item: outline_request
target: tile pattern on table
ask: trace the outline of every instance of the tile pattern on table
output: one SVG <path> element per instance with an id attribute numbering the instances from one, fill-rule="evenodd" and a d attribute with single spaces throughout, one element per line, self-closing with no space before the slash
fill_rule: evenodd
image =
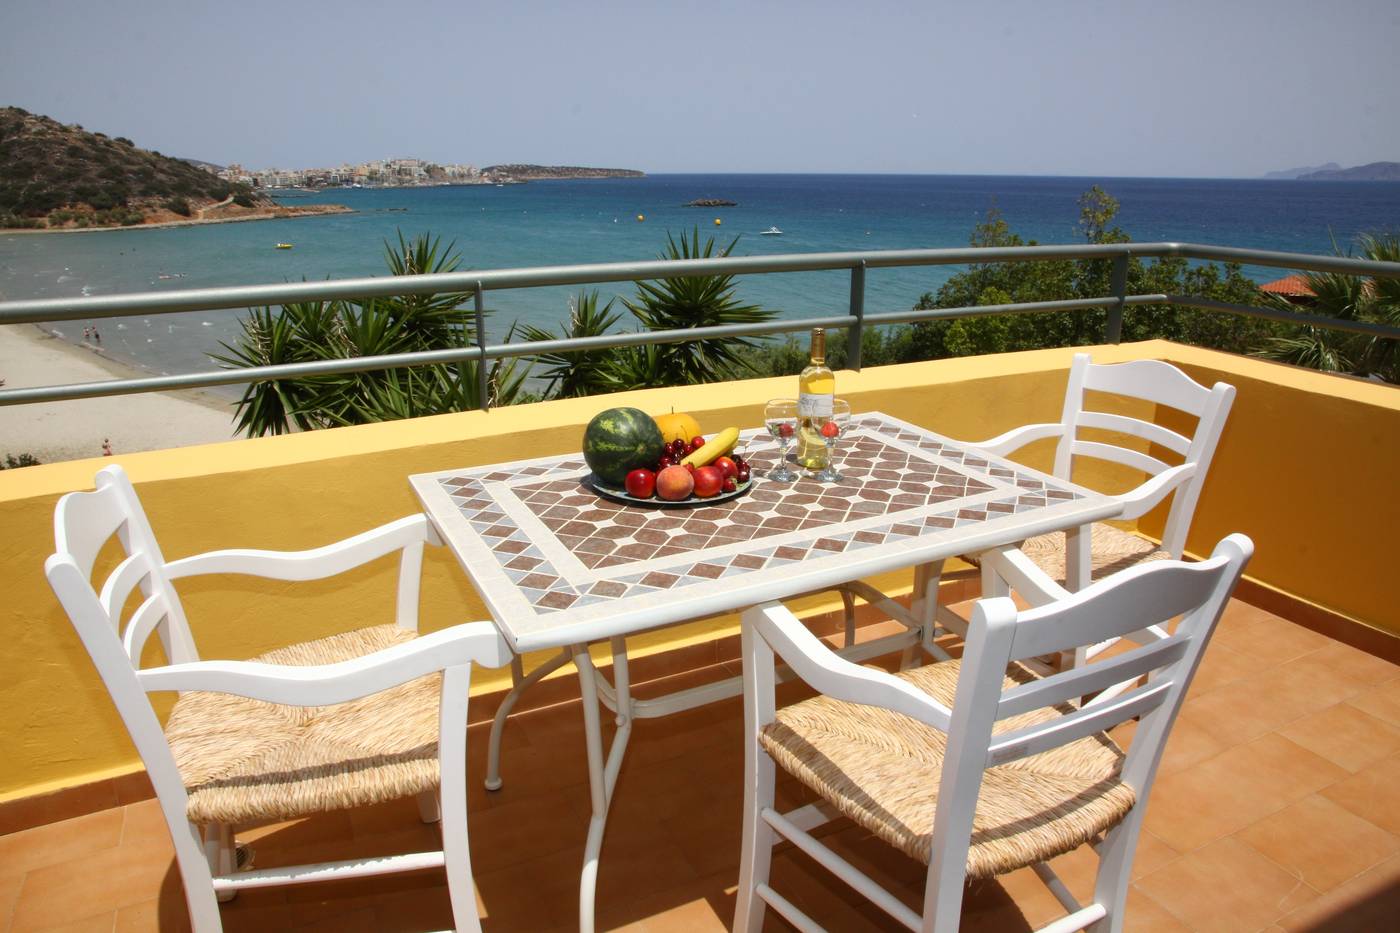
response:
<path id="1" fill-rule="evenodd" d="M 839 461 L 845 483 L 821 484 L 805 477 L 790 486 L 759 482 L 747 496 L 723 504 L 685 509 L 646 509 L 602 499 L 583 482 L 589 471 L 579 457 L 461 472 L 438 480 L 462 516 L 489 547 L 501 570 L 538 614 L 709 582 L 729 576 L 921 536 L 926 528 L 947 529 L 1079 498 L 1077 493 L 1035 474 L 983 459 L 975 452 L 875 416 L 859 420 Z M 554 539 L 544 545 L 501 504 L 504 497 L 512 497 L 537 521 L 534 530 Z M 753 446 L 748 457 L 758 478 L 777 463 L 778 448 Z M 555 565 L 560 548 L 589 572 L 581 576 Z M 647 564 L 640 572 L 628 573 L 640 561 Z"/>

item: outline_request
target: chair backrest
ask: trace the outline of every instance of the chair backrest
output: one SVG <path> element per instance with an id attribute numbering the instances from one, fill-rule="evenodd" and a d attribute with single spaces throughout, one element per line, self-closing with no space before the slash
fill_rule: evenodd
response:
<path id="1" fill-rule="evenodd" d="M 55 514 L 55 552 L 46 566 L 50 582 L 105 680 L 119 671 L 105 669 L 120 659 L 109 651 L 93 652 L 94 647 L 115 639 L 122 650 L 120 657 L 129 668 L 139 670 L 143 648 L 153 631 L 159 635 L 168 663 L 185 663 L 200 660 L 178 595 L 166 571 L 166 562 L 132 484 L 119 464 L 98 471 L 95 491 L 69 493 L 59 501 Z M 92 577 L 97 557 L 115 536 L 126 555 L 98 586 Z M 137 588 L 145 598 L 123 623 L 124 606 Z"/>
<path id="2" fill-rule="evenodd" d="M 1088 457 L 1122 464 L 1154 477 L 1175 466 L 1143 451 L 1100 441 L 1084 440 L 1077 436 L 1081 429 L 1100 429 L 1143 440 L 1180 456 L 1182 464 L 1195 464 L 1194 472 L 1175 489 L 1163 535 L 1162 548 L 1179 559 L 1199 496 L 1235 394 L 1235 388 L 1221 381 L 1207 389 L 1173 366 L 1159 360 L 1140 360 L 1114 364 L 1093 364 L 1088 354 L 1074 355 L 1062 415 L 1063 432 L 1056 448 L 1054 474 L 1069 481 L 1075 457 Z M 1085 409 L 1085 391 L 1097 391 L 1171 407 L 1197 418 L 1196 428 L 1189 438 L 1164 426 L 1125 415 Z"/>
<path id="3" fill-rule="evenodd" d="M 939 820 L 933 842 L 935 857 L 960 870 L 965 861 L 972 817 L 984 771 L 1109 729 L 1131 718 L 1142 717 L 1121 770 L 1121 779 L 1136 791 L 1139 805 L 1144 804 L 1168 734 L 1202 654 L 1254 547 L 1247 537 L 1235 533 L 1220 542 L 1208 560 L 1190 564 L 1177 561 L 1152 562 L 1124 571 L 1055 603 L 1020 613 L 1008 597 L 981 600 L 973 609 L 948 734 L 948 751 L 939 789 Z M 1005 673 L 1010 663 L 1102 642 L 1121 637 L 1140 645 L 1122 654 L 1005 689 Z M 1012 730 L 994 732 L 996 721 L 1047 707 L 1059 707 L 1064 714 Z M 1105 695 L 1072 710 L 1062 705 L 1099 690 Z M 1143 684 L 1122 693 L 1110 689 L 1144 676 Z M 1180 616 L 1175 632 L 1167 633 L 1166 622 Z"/>

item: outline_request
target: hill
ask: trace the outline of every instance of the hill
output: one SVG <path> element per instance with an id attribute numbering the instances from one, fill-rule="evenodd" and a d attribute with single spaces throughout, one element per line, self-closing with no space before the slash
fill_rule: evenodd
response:
<path id="1" fill-rule="evenodd" d="M 245 185 L 232 184 L 190 163 L 136 147 L 129 139 L 90 132 L 12 107 L 0 109 L 0 227 L 126 226 L 200 216 L 203 209 L 229 200 L 231 206 L 253 211 L 271 208 L 273 203 Z"/>
<path id="2" fill-rule="evenodd" d="M 1338 170 L 1342 167 L 1336 162 L 1329 162 L 1322 165 L 1301 167 L 1269 172 L 1262 176 L 1266 180 L 1289 180 L 1296 179 L 1302 176 L 1317 172 Z"/>
<path id="3" fill-rule="evenodd" d="M 1382 161 L 1346 169 L 1318 171 L 1300 176 L 1300 180 L 1355 181 L 1365 180 L 1372 181 L 1400 181 L 1400 162 L 1388 162 Z"/>
<path id="4" fill-rule="evenodd" d="M 627 177 L 644 177 L 644 173 L 637 170 L 609 168 L 597 168 L 573 166 L 548 166 L 528 164 L 508 164 L 489 166 L 481 170 L 482 174 L 498 181 L 522 181 L 550 179 L 608 178 Z"/>

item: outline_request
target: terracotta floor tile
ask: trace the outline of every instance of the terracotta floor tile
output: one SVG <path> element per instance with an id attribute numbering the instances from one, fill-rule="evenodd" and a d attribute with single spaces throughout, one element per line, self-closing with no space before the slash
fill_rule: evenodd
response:
<path id="1" fill-rule="evenodd" d="M 1400 916 L 1400 856 L 1389 860 L 1280 919 L 1279 925 L 1290 933 L 1376 933 L 1396 929 L 1396 918 Z"/>
<path id="2" fill-rule="evenodd" d="M 1211 730 L 1197 721 L 1196 716 L 1183 711 L 1178 717 L 1171 730 L 1158 769 L 1158 777 L 1186 770 L 1214 757 L 1231 746 L 1215 736 Z"/>
<path id="3" fill-rule="evenodd" d="M 1235 933 L 1242 930 L 1258 930 L 1270 924 L 1287 912 L 1315 898 L 1317 893 L 1247 845 L 1233 838 L 1219 840 L 1185 855 L 1137 882 L 1137 887 L 1180 920 L 1201 933 Z"/>
<path id="4" fill-rule="evenodd" d="M 108 917 L 109 930 L 114 912 L 119 908 L 159 897 L 167 876 L 175 870 L 168 859 L 146 859 L 131 857 L 123 851 L 120 857 L 102 857 L 100 871 L 92 870 L 97 863 L 90 858 L 80 858 L 34 870 L 27 875 L 14 911 L 11 929 L 15 931 L 34 931 L 101 914 Z"/>
<path id="5" fill-rule="evenodd" d="M 1400 678 L 1400 666 L 1343 643 L 1332 641 L 1315 654 L 1315 658 L 1358 682 L 1377 685 L 1389 682 Z"/>
<path id="6" fill-rule="evenodd" d="M 1182 713 L 1221 742 L 1230 745 L 1248 741 L 1360 693 L 1365 687 L 1308 655 L 1272 667 L 1258 674 L 1247 677 L 1187 700 Z"/>
<path id="7" fill-rule="evenodd" d="M 165 896 L 118 909 L 112 933 L 147 933 L 158 930 L 162 933 L 189 933 L 190 928 L 187 906 L 180 891 L 175 889 L 172 896 Z"/>
<path id="8" fill-rule="evenodd" d="M 1350 704 L 1393 725 L 1400 726 L 1400 680 L 1395 680 L 1378 687 L 1370 689 L 1350 699 Z"/>
<path id="9" fill-rule="evenodd" d="M 1250 743 L 1229 750 L 1193 768 L 1160 778 L 1152 790 L 1146 817 L 1147 829 L 1177 851 L 1186 852 L 1232 833 L 1346 776 L 1345 770 L 1273 733 Z"/>
<path id="10" fill-rule="evenodd" d="M 8 929 L 24 878 L 24 874 L 19 872 L 4 874 L 0 874 L 0 931 Z M 0 870 L 1 871 L 8 871 L 8 867 Z"/>
<path id="11" fill-rule="evenodd" d="M 1278 729 L 1281 735 L 1352 772 L 1384 758 L 1400 748 L 1400 728 L 1375 717 L 1348 702 L 1335 705 Z"/>
<path id="12" fill-rule="evenodd" d="M 726 933 L 730 928 L 733 918 L 732 911 L 722 915 L 716 911 L 716 907 L 709 899 L 700 897 L 650 915 L 636 927 L 644 933 Z"/>
<path id="13" fill-rule="evenodd" d="M 1127 933 L 1190 933 L 1191 928 L 1133 884 L 1130 888 L 1126 901 L 1123 929 Z"/>
<path id="14" fill-rule="evenodd" d="M 1220 642 L 1219 638 L 1213 638 L 1208 645 L 1190 686 L 1188 695 L 1194 697 L 1267 669 L 1269 663 L 1245 650 L 1238 650 Z"/>
<path id="15" fill-rule="evenodd" d="M 1395 754 L 1362 769 L 1350 777 L 1322 791 L 1323 796 L 1361 817 L 1396 835 L 1400 835 L 1400 754 Z"/>
<path id="16" fill-rule="evenodd" d="M 5 872 L 27 871 L 67 861 L 79 856 L 93 854 L 116 845 L 120 842 L 123 813 L 118 807 L 0 836 L 0 864 Z"/>
<path id="17" fill-rule="evenodd" d="M 1236 833 L 1237 837 L 1320 892 L 1326 892 L 1400 852 L 1400 839 L 1321 796 L 1311 795 Z"/>
<path id="18" fill-rule="evenodd" d="M 1320 634 L 1238 601 L 1232 601 L 1226 618 L 1213 637 L 1214 642 L 1245 653 L 1272 667 L 1302 656 L 1332 644 L 1331 640 Z"/>
<path id="19" fill-rule="evenodd" d="M 112 933 L 114 927 L 115 915 L 114 911 L 42 928 L 42 933 Z"/>

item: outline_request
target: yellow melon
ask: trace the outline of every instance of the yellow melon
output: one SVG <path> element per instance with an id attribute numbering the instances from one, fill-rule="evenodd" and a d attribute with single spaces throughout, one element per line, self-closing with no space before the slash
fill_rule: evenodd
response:
<path id="1" fill-rule="evenodd" d="M 666 414 L 655 416 L 655 420 L 664 438 L 668 442 L 679 439 L 688 443 L 693 438 L 701 435 L 701 429 L 695 418 L 688 414 L 671 412 Z"/>

